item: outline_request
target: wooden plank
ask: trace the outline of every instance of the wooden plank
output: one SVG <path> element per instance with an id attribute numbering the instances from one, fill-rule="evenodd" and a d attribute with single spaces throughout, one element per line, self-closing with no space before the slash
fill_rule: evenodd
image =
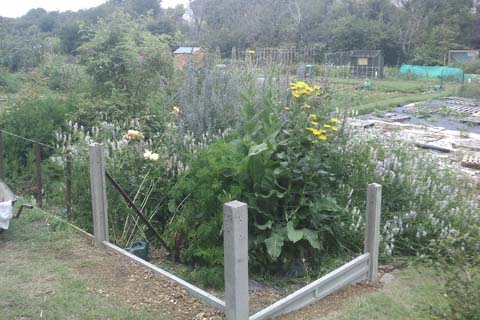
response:
<path id="1" fill-rule="evenodd" d="M 461 162 L 461 165 L 464 167 L 475 169 L 479 169 L 480 171 L 480 154 L 478 153 L 469 153 L 465 154 Z"/>
<path id="2" fill-rule="evenodd" d="M 249 315 L 248 262 L 248 209 L 246 204 L 238 201 L 233 201 L 224 204 L 224 252 L 225 286 L 225 314 L 227 320 L 248 320 Z"/>
<path id="3" fill-rule="evenodd" d="M 301 308 L 307 305 L 317 301 L 341 289 L 346 286 L 354 284 L 366 279 L 369 271 L 369 267 L 370 253 L 365 253 L 339 268 L 289 295 L 250 317 L 249 320 L 258 320 L 269 319 Z"/>
<path id="4" fill-rule="evenodd" d="M 420 148 L 425 149 L 433 150 L 446 153 L 450 153 L 454 151 L 454 150 L 437 145 L 433 144 L 428 144 L 417 142 L 414 145 Z"/>
<path id="5" fill-rule="evenodd" d="M 127 251 L 112 244 L 107 241 L 103 241 L 103 245 L 131 259 L 153 271 L 173 281 L 179 285 L 184 288 L 193 296 L 204 302 L 208 305 L 214 308 L 223 312 L 225 311 L 225 302 L 221 300 L 213 295 L 201 289 L 166 271 L 136 256 L 128 252 Z"/>
<path id="6" fill-rule="evenodd" d="M 462 123 L 464 123 L 474 125 L 480 125 L 480 117 L 478 116 L 472 116 L 470 117 L 464 118 L 459 121 Z"/>

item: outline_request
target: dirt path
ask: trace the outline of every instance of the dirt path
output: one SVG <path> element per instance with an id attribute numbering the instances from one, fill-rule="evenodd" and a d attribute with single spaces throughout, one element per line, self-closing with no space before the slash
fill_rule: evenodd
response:
<path id="1" fill-rule="evenodd" d="M 0 235 L 0 319 L 133 319 L 222 319 L 219 313 L 194 299 L 183 289 L 172 282 L 142 267 L 115 253 L 93 246 L 91 240 L 80 236 L 68 227 L 56 225 L 55 220 L 49 219 L 41 212 L 34 210 L 17 221 L 13 221 L 11 229 Z"/>
<path id="2" fill-rule="evenodd" d="M 192 297 L 183 289 L 171 281 L 116 253 L 93 246 L 92 240 L 80 235 L 69 227 L 57 222 L 40 211 L 35 210 L 23 216 L 20 220 L 12 222 L 11 229 L 0 235 L 0 319 L 163 319 L 168 320 L 199 319 L 223 320 L 223 314 L 205 305 Z M 344 290 L 317 303 L 279 318 L 285 320 L 303 320 L 316 319 L 337 314 L 353 300 L 368 295 L 379 288 L 361 284 Z M 281 294 L 274 290 L 260 286 L 257 290 L 250 293 L 250 308 L 252 314 L 282 298 Z"/>

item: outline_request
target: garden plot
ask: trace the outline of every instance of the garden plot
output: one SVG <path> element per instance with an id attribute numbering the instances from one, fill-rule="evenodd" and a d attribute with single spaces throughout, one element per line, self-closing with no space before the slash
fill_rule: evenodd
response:
<path id="1" fill-rule="evenodd" d="M 391 122 L 399 122 L 431 127 L 441 128 L 468 133 L 480 133 L 480 100 L 452 96 L 446 98 L 425 102 L 413 103 L 395 108 L 390 112 L 383 113 L 378 115 L 367 115 L 361 119 L 381 119 Z"/>
<path id="2" fill-rule="evenodd" d="M 388 119 L 377 119 L 370 116 L 368 120 L 364 117 L 360 119 L 351 119 L 350 124 L 357 126 L 361 126 L 367 128 L 372 127 L 381 128 L 385 134 L 398 134 L 404 141 L 409 142 L 420 148 L 429 150 L 439 157 L 448 159 L 450 167 L 458 169 L 470 176 L 480 176 L 480 134 L 476 133 L 470 133 L 463 131 L 454 130 L 422 124 L 402 123 Z M 410 122 L 413 120 L 409 119 L 403 122 Z"/>

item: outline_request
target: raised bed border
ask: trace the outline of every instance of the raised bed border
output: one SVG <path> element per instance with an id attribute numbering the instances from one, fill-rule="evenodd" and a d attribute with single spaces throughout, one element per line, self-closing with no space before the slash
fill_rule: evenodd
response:
<path id="1" fill-rule="evenodd" d="M 102 245 L 119 253 L 170 279 L 186 289 L 193 296 L 201 300 L 207 304 L 225 313 L 227 320 L 255 320 L 270 319 L 289 312 L 294 311 L 319 300 L 347 286 L 367 279 L 373 282 L 378 281 L 378 266 L 380 231 L 381 200 L 382 188 L 380 184 L 368 184 L 365 235 L 365 253 L 346 264 L 249 317 L 248 266 L 248 211 L 247 204 L 235 201 L 224 204 L 224 257 L 225 279 L 225 301 L 224 301 L 170 273 L 114 245 L 109 243 L 104 151 L 103 145 L 95 143 L 89 147 L 90 161 L 90 175 L 92 195 L 92 210 L 94 225 L 94 235 L 97 245 Z"/>

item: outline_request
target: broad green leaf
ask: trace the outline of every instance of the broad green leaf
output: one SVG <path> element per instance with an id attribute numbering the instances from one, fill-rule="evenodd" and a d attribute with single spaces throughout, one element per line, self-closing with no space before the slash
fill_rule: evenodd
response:
<path id="1" fill-rule="evenodd" d="M 262 225 L 260 225 L 256 223 L 254 223 L 255 227 L 259 229 L 260 230 L 264 230 L 271 229 L 272 225 L 273 225 L 273 221 L 271 220 L 268 221 L 268 222 Z"/>
<path id="2" fill-rule="evenodd" d="M 304 236 L 304 229 L 296 229 L 295 230 L 292 219 L 287 224 L 287 233 L 288 239 L 294 243 L 295 243 L 301 240 Z"/>
<path id="3" fill-rule="evenodd" d="M 281 255 L 283 244 L 284 246 L 284 237 L 281 236 L 275 233 L 272 233 L 271 237 L 265 240 L 266 248 L 267 246 L 267 251 L 270 256 L 273 260 L 275 260 Z"/>
<path id="4" fill-rule="evenodd" d="M 249 150 L 249 154 L 248 155 L 249 157 L 254 156 L 268 149 L 268 145 L 266 143 L 262 143 L 262 144 L 252 146 Z"/>
<path id="5" fill-rule="evenodd" d="M 318 232 L 310 229 L 305 229 L 307 228 L 303 229 L 304 234 L 303 238 L 308 241 L 313 248 L 317 249 L 321 249 L 321 244 L 318 238 Z"/>
<path id="6" fill-rule="evenodd" d="M 261 184 L 263 178 L 265 174 L 265 165 L 262 158 L 260 157 L 250 157 L 248 163 L 248 172 L 250 176 L 250 177 L 255 184 Z"/>

